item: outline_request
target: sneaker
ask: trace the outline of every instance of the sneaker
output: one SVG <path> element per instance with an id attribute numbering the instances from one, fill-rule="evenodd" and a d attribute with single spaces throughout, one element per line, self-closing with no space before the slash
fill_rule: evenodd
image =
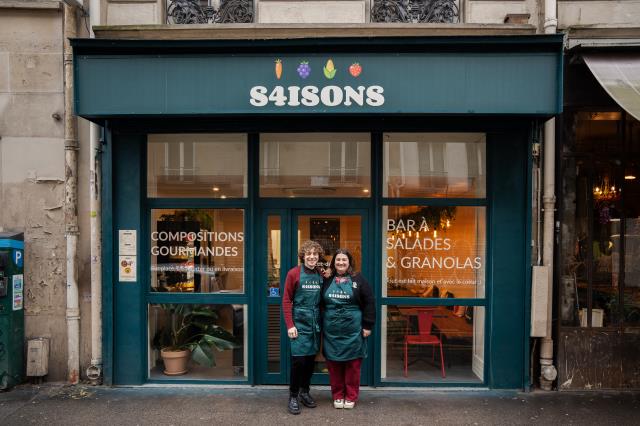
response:
<path id="1" fill-rule="evenodd" d="M 344 407 L 344 402 L 342 399 L 338 399 L 333 401 L 334 408 L 339 409 L 345 408 Z"/>
<path id="2" fill-rule="evenodd" d="M 308 392 L 300 392 L 299 397 L 303 405 L 309 408 L 315 408 L 317 405 L 315 401 Z"/>
<path id="3" fill-rule="evenodd" d="M 290 413 L 295 415 L 300 414 L 300 408 L 298 400 L 298 398 L 294 396 L 290 396 L 289 402 L 288 405 L 288 410 Z"/>
<path id="4" fill-rule="evenodd" d="M 353 409 L 355 405 L 355 402 L 353 401 L 345 400 L 344 403 L 344 409 Z"/>

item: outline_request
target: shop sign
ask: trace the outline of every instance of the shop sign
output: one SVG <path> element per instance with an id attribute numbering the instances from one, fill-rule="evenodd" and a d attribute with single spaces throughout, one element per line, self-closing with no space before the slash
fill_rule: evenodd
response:
<path id="1" fill-rule="evenodd" d="M 557 53 L 516 54 L 504 53 L 479 54 L 462 53 L 326 53 L 293 54 L 284 52 L 276 55 L 240 54 L 236 55 L 172 55 L 134 56 L 77 55 L 77 111 L 81 116 L 138 115 L 316 113 L 370 113 L 543 114 L 556 113 L 558 109 L 557 71 L 559 58 Z M 153 74 L 141 73 L 139 69 L 154 69 Z"/>
<path id="2" fill-rule="evenodd" d="M 355 85 L 340 85 L 331 84 L 339 70 L 334 63 L 333 59 L 329 58 L 322 69 L 322 73 L 319 78 L 320 85 L 302 85 L 311 74 L 312 70 L 309 60 L 300 61 L 276 59 L 274 67 L 274 75 L 277 80 L 282 80 L 285 65 L 291 68 L 296 67 L 293 73 L 293 80 L 299 79 L 301 83 L 287 86 L 277 85 L 270 87 L 260 85 L 251 87 L 249 103 L 255 107 L 263 107 L 270 105 L 277 107 L 315 107 L 319 105 L 327 107 L 346 106 L 362 107 L 366 105 L 373 107 L 381 107 L 385 102 L 383 86 L 377 85 L 371 85 L 366 87 L 357 80 L 364 69 L 358 62 L 354 62 L 340 71 L 352 79 L 349 83 L 355 82 Z"/>
<path id="3" fill-rule="evenodd" d="M 173 259 L 185 259 L 180 262 L 159 265 L 153 269 L 158 271 L 189 272 L 208 274 L 220 272 L 242 272 L 244 268 L 219 264 L 214 266 L 194 265 L 194 257 L 215 258 L 234 258 L 242 255 L 242 245 L 244 238 L 244 232 L 220 232 L 201 230 L 197 232 L 179 231 L 155 231 L 151 233 L 151 239 L 154 243 L 151 248 L 151 256 L 161 256 Z"/>
<path id="4" fill-rule="evenodd" d="M 467 250 L 460 250 L 466 243 L 447 237 L 445 232 L 431 229 L 428 220 L 424 216 L 417 219 L 388 219 L 386 224 L 387 238 L 385 242 L 387 253 L 401 253 L 401 256 L 388 255 L 386 259 L 386 267 L 388 271 L 395 270 L 407 270 L 412 272 L 407 278 L 389 277 L 388 284 L 401 286 L 408 285 L 444 285 L 448 286 L 463 285 L 475 286 L 477 282 L 474 272 L 482 268 L 483 260 L 481 256 L 475 256 Z M 416 273 L 420 270 L 430 270 L 431 274 L 423 275 Z"/>

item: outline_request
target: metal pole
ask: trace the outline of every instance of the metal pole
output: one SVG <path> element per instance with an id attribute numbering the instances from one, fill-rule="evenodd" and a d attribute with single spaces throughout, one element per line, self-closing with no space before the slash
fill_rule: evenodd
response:
<path id="1" fill-rule="evenodd" d="M 101 153 L 100 126 L 94 123 L 90 123 L 90 163 L 89 167 L 90 187 L 90 220 L 91 266 L 91 363 L 87 370 L 87 377 L 95 384 L 100 384 L 102 377 L 102 278 L 101 209 Z M 100 24 L 100 0 L 90 0 L 90 37 L 95 38 L 93 27 Z"/>
<path id="2" fill-rule="evenodd" d="M 78 280 L 77 253 L 79 229 L 78 224 L 78 155 L 77 120 L 73 113 L 73 55 L 69 39 L 77 36 L 77 22 L 76 9 L 64 4 L 64 51 L 63 55 L 64 71 L 64 92 L 65 114 L 64 132 L 65 148 L 65 195 L 64 206 L 66 250 L 66 300 L 67 304 L 66 308 L 68 361 L 67 380 L 74 385 L 79 382 L 79 327 L 80 315 L 78 295 Z"/>

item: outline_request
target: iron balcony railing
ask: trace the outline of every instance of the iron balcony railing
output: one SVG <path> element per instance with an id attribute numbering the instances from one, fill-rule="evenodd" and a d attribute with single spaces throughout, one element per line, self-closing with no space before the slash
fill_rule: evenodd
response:
<path id="1" fill-rule="evenodd" d="M 167 0 L 166 20 L 170 24 L 196 24 L 219 23 L 253 23 L 255 18 L 254 6 L 255 0 Z M 370 21 L 374 23 L 456 23 L 460 22 L 459 0 L 371 0 L 371 9 Z"/>
<path id="2" fill-rule="evenodd" d="M 252 23 L 254 20 L 254 0 L 167 0 L 166 20 L 170 24 L 196 24 L 219 23 Z"/>
<path id="3" fill-rule="evenodd" d="M 398 23 L 456 23 L 460 22 L 460 18 L 458 0 L 373 0 L 371 10 L 371 22 Z"/>

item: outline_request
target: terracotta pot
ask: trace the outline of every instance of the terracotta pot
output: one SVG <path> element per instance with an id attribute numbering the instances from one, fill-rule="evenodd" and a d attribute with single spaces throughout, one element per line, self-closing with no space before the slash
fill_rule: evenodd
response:
<path id="1" fill-rule="evenodd" d="M 190 350 L 182 350 L 176 351 L 165 348 L 161 350 L 161 356 L 164 362 L 165 369 L 164 372 L 165 375 L 181 375 L 187 373 L 187 363 L 189 359 L 190 355 Z"/>

